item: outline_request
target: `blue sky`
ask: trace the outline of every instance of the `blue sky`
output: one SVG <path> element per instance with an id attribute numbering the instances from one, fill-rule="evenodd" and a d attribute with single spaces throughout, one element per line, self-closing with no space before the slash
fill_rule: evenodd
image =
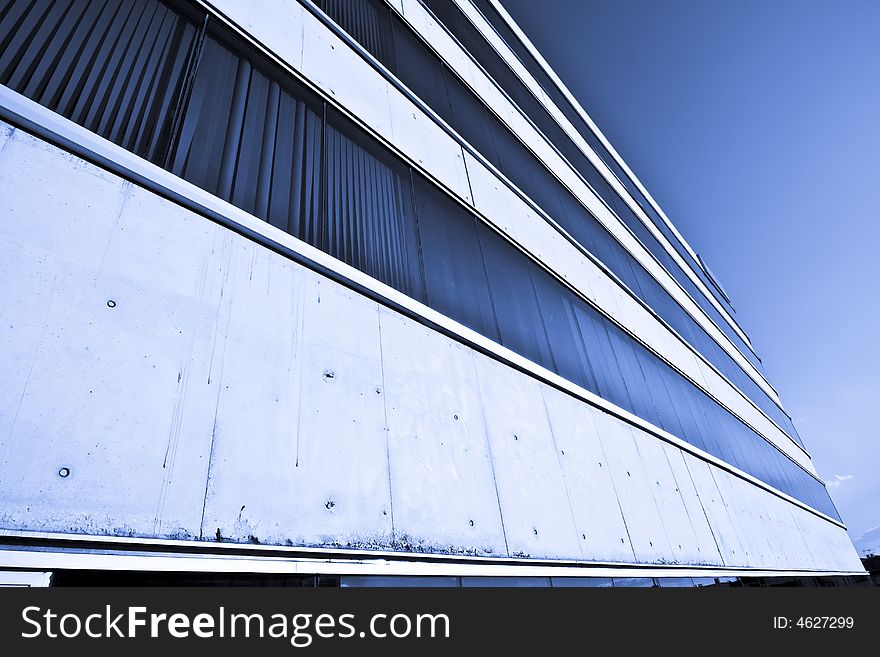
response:
<path id="1" fill-rule="evenodd" d="M 880 548 L 880 429 L 876 417 L 880 402 L 880 294 L 880 81 L 880 3 L 875 0 L 552 0 L 501 0 L 682 233 L 710 265 L 732 297 L 738 320 L 751 338 L 832 495 L 858 548 Z"/>

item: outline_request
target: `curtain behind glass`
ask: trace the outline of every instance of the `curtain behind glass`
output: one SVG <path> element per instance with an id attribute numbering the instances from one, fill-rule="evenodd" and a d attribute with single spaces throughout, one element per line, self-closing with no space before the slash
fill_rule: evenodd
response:
<path id="1" fill-rule="evenodd" d="M 212 37 L 207 37 L 171 166 L 174 173 L 307 242 L 319 246 L 321 134 L 322 126 L 321 107 L 303 94 L 284 88 L 247 61 L 222 46 Z"/>
<path id="2" fill-rule="evenodd" d="M 154 0 L 0 0 L 0 82 L 136 154 L 161 165 L 167 151 L 172 115 L 175 110 L 197 28 L 186 19 Z"/>
<path id="3" fill-rule="evenodd" d="M 340 116 L 332 113 L 328 119 L 326 138 L 327 176 L 326 221 L 323 227 L 322 248 L 330 254 L 393 287 L 419 300 L 423 299 L 417 236 L 413 207 L 409 169 L 374 141 L 366 137 Z"/>

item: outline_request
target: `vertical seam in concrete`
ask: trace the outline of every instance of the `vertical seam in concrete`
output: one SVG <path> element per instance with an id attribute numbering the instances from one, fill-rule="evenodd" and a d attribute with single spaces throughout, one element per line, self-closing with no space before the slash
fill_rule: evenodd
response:
<path id="1" fill-rule="evenodd" d="M 707 470 L 709 471 L 709 475 L 718 493 L 718 499 L 724 513 L 728 519 L 738 546 L 740 547 L 742 557 L 746 557 L 746 551 L 744 546 L 740 539 L 740 532 L 735 520 L 729 511 L 729 507 L 726 501 L 723 493 L 714 475 L 713 468 L 710 464 L 706 463 Z M 749 567 L 748 563 L 743 562 L 742 567 Z"/>
<path id="2" fill-rule="evenodd" d="M 702 509 L 717 549 L 720 556 L 722 565 L 727 565 L 724 552 L 722 549 L 715 532 L 715 529 L 711 520 L 709 519 L 705 504 L 703 503 L 697 483 L 694 479 L 693 475 L 690 471 L 686 458 L 684 458 L 684 454 L 682 454 L 684 466 L 690 478 L 692 484 L 696 493 L 697 499 Z"/>
<path id="3" fill-rule="evenodd" d="M 618 507 L 633 557 L 633 562 L 638 563 L 638 558 L 635 552 L 632 538 L 628 526 L 626 515 L 623 510 L 617 490 L 617 485 L 615 484 L 612 469 L 603 444 L 602 438 L 597 425 L 596 437 L 604 460 L 608 468 L 608 478 L 611 483 L 614 494 L 617 501 Z"/>
<path id="4" fill-rule="evenodd" d="M 577 538 L 577 534 L 581 533 L 572 507 L 572 503 L 566 480 L 565 473 L 560 457 L 560 452 L 555 439 L 555 435 L 552 422 L 549 411 L 547 407 L 545 393 L 546 389 L 542 387 L 540 393 L 542 403 L 545 413 L 545 417 L 550 431 L 551 441 L 555 453 L 561 479 L 568 503 L 570 515 L 581 558 L 586 558 L 581 540 Z"/>
<path id="5" fill-rule="evenodd" d="M 214 419 L 212 429 L 211 445 L 209 455 L 208 469 L 206 475 L 205 489 L 199 531 L 200 538 L 204 538 L 204 524 L 207 502 L 207 498 L 213 473 L 214 465 L 215 445 L 219 405 L 222 388 L 221 384 L 225 359 L 225 352 L 227 340 L 224 340 L 220 368 L 220 372 L 217 383 L 217 393 L 215 399 Z M 216 346 L 217 327 L 219 323 L 220 307 L 222 307 L 223 293 L 223 288 L 228 277 L 232 253 L 228 236 L 223 230 L 218 233 L 224 237 L 224 249 L 228 249 L 226 261 L 226 269 L 224 273 L 219 302 L 217 322 L 215 326 L 214 342 Z M 229 307 L 225 332 L 228 340 L 228 331 L 231 320 L 231 295 L 229 295 Z M 212 346 L 211 364 L 213 364 L 214 347 Z M 210 365 L 208 383 L 210 384 Z"/>
<path id="6" fill-rule="evenodd" d="M 2 140 L 2 144 L 0 144 L 0 155 L 1 157 L 6 147 L 10 141 L 12 141 L 14 135 L 16 131 L 15 127 L 7 123 L 8 130 L 3 128 L 5 135 Z"/>
<path id="7" fill-rule="evenodd" d="M 298 375 L 297 399 L 296 416 L 296 430 L 294 438 L 296 442 L 295 449 L 295 460 L 294 467 L 299 468 L 299 456 L 300 436 L 302 413 L 302 398 L 303 380 L 304 370 L 303 363 L 301 360 Z M 289 370 L 298 353 L 302 354 L 304 350 L 305 318 L 304 297 L 300 298 L 298 315 L 299 321 L 299 329 L 292 345 L 291 358 L 291 362 L 288 367 Z M 292 294 L 294 297 L 291 304 L 292 313 L 296 307 L 295 302 L 296 286 L 292 286 Z"/>
<path id="8" fill-rule="evenodd" d="M 386 465 L 389 490 L 389 511 L 391 523 L 391 529 L 392 541 L 396 538 L 395 530 L 394 513 L 393 488 L 390 461 L 390 442 L 386 399 L 387 395 L 385 380 L 383 342 L 382 337 L 381 321 L 382 307 L 377 304 L 377 319 L 380 365 L 382 392 L 382 399 L 384 423 L 383 430 L 385 435 L 386 451 Z"/>
<path id="9" fill-rule="evenodd" d="M 670 539 L 664 520 L 661 504 L 658 499 L 654 491 L 654 485 L 650 484 L 651 480 L 657 481 L 649 471 L 645 459 L 640 453 L 638 441 L 630 427 L 629 435 L 633 441 L 638 464 L 641 466 L 645 476 L 643 480 L 646 482 L 647 486 L 655 505 L 657 516 L 667 542 L 666 543 L 671 553 L 673 543 Z"/>
<path id="10" fill-rule="evenodd" d="M 115 234 L 123 213 L 132 194 L 134 186 L 129 180 L 122 180 L 120 191 L 120 200 L 115 215 L 113 225 L 109 233 L 102 257 L 98 267 L 95 273 L 95 279 L 93 287 L 96 288 L 100 277 Z"/>
<path id="11" fill-rule="evenodd" d="M 469 172 L 466 159 L 465 154 L 463 147 L 460 147 L 462 167 L 464 171 L 466 180 L 468 187 L 468 191 L 470 198 L 470 205 L 476 209 L 476 205 L 472 185 L 470 179 Z"/>
<path id="12" fill-rule="evenodd" d="M 484 410 L 482 385 L 480 378 L 476 370 L 476 364 L 474 360 L 474 353 L 471 351 L 470 356 L 471 365 L 477 384 L 477 388 L 480 399 L 480 414 L 483 422 L 484 432 L 492 477 L 493 486 L 495 490 L 500 522 L 504 541 L 505 553 L 509 558 L 510 550 L 505 528 L 502 506 L 494 464 L 494 456 L 492 450 L 488 426 Z"/>
<path id="13" fill-rule="evenodd" d="M 789 505 L 785 505 L 785 507 L 788 511 L 790 515 L 792 523 L 792 530 L 796 531 L 797 535 L 804 544 L 806 553 L 814 565 L 819 561 L 810 546 L 809 542 L 804 535 L 804 532 L 795 515 L 794 516 L 795 511 L 791 509 Z"/>
<path id="14" fill-rule="evenodd" d="M 14 417 L 7 436 L 7 442 L 11 444 L 11 439 L 24 401 L 39 351 L 39 347 L 34 353 L 28 372 L 19 400 Z M 57 270 L 53 280 L 52 289 L 49 295 L 49 302 L 45 304 L 45 311 L 39 336 L 36 344 L 41 346 L 48 321 L 49 313 L 52 306 L 52 301 L 56 287 L 58 278 Z"/>
<path id="15" fill-rule="evenodd" d="M 300 40 L 299 69 L 300 72 L 305 75 L 304 64 L 305 29 L 306 12 L 304 8 L 300 5 L 299 9 L 301 18 L 300 23 Z"/>
<path id="16" fill-rule="evenodd" d="M 670 460 L 668 448 L 663 450 L 673 478 L 681 496 L 688 520 L 692 530 L 697 545 L 699 545 L 699 541 L 696 528 L 689 512 L 688 505 L 684 502 L 685 498 L 682 492 L 683 485 L 678 480 L 676 476 L 676 471 Z M 723 557 L 705 510 L 701 500 L 686 464 L 682 456 L 682 464 L 685 468 L 695 493 L 695 496 L 705 519 L 711 535 L 716 546 L 716 551 L 723 565 Z M 669 446 L 672 450 L 676 448 Z M 681 456 L 680 450 L 678 452 L 679 456 Z"/>

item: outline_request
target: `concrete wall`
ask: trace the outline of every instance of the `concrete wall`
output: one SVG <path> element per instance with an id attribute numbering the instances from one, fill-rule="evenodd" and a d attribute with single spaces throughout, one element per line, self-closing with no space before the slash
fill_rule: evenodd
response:
<path id="1" fill-rule="evenodd" d="M 332 546 L 456 554 L 664 564 L 699 564 L 789 569 L 860 570 L 857 556 L 843 529 L 689 453 L 443 335 L 165 199 L 6 124 L 0 123 L 0 440 L 0 528 L 8 533 L 33 532 L 204 540 L 296 546 Z"/>

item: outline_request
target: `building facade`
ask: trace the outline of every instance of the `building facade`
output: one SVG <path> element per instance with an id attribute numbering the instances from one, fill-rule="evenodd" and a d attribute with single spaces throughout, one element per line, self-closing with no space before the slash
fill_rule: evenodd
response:
<path id="1" fill-rule="evenodd" d="M 675 578 L 853 575 L 864 571 L 824 485 L 721 286 L 496 0 L 0 0 L 0 363 L 0 563 L 11 581 L 51 572 L 153 572 L 176 582 L 194 574 L 321 578 L 354 585 L 404 577 L 453 578 L 459 583 L 511 576 L 555 584 Z"/>

